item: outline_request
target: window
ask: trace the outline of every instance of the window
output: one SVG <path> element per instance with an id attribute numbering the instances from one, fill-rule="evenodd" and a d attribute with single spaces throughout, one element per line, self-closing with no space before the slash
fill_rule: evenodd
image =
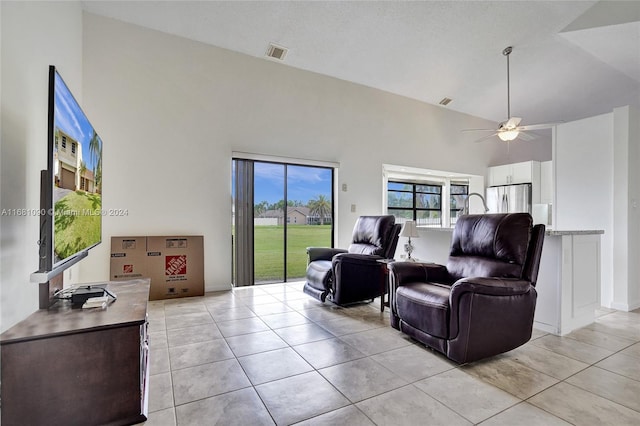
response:
<path id="1" fill-rule="evenodd" d="M 77 146 L 76 142 L 72 142 L 71 146 L 71 150 L 72 154 L 76 154 L 76 144 Z"/>
<path id="2" fill-rule="evenodd" d="M 393 215 L 402 222 L 409 220 L 415 220 L 418 226 L 442 226 L 442 185 L 437 183 L 419 183 L 396 181 L 389 181 L 387 186 L 388 212 Z"/>
<path id="3" fill-rule="evenodd" d="M 457 218 L 460 216 L 461 212 L 460 210 L 464 208 L 465 202 L 468 197 L 468 184 L 456 183 L 452 182 L 450 186 L 450 222 L 452 226 L 457 222 Z"/>
<path id="4" fill-rule="evenodd" d="M 67 140 L 66 136 L 62 136 L 62 149 L 65 150 L 66 150 L 66 144 Z"/>

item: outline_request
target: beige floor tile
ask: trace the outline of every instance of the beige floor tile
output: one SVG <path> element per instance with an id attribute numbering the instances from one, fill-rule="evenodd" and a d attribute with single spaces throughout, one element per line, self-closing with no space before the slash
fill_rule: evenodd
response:
<path id="1" fill-rule="evenodd" d="M 149 370 L 151 375 L 153 375 L 170 371 L 170 365 L 168 347 L 154 347 L 150 349 L 149 364 Z"/>
<path id="2" fill-rule="evenodd" d="M 381 327 L 381 325 L 374 323 L 350 317 L 342 317 L 334 320 L 317 322 L 317 324 L 324 328 L 336 336 L 346 335 Z"/>
<path id="3" fill-rule="evenodd" d="M 640 328 L 639 324 L 635 322 L 625 321 L 624 319 L 612 317 L 613 313 L 609 315 L 596 319 L 596 322 L 585 327 L 586 328 L 612 335 L 613 336 L 621 337 L 636 342 L 640 341 Z"/>
<path id="4" fill-rule="evenodd" d="M 252 426 L 275 425 L 267 410 L 254 389 L 250 388 L 243 389 L 181 405 L 176 408 L 178 426 L 208 426 L 217 425 Z"/>
<path id="5" fill-rule="evenodd" d="M 168 345 L 172 347 L 189 344 L 202 342 L 217 339 L 221 339 L 222 335 L 215 324 L 206 324 L 183 328 L 173 329 L 167 331 Z"/>
<path id="6" fill-rule="evenodd" d="M 605 426 L 636 425 L 640 423 L 640 413 L 567 383 L 562 382 L 529 399 L 528 402 L 569 422 L 576 425 L 592 425 Z"/>
<path id="7" fill-rule="evenodd" d="M 485 382 L 501 389 L 521 399 L 525 399 L 555 384 L 559 380 L 524 365 L 515 360 L 504 356 L 498 356 L 486 360 L 462 366 L 460 369 L 476 377 Z"/>
<path id="8" fill-rule="evenodd" d="M 564 337 L 570 338 L 599 347 L 613 351 L 618 351 L 632 345 L 634 341 L 602 332 L 587 328 L 581 328 L 571 332 Z"/>
<path id="9" fill-rule="evenodd" d="M 247 318 L 227 321 L 217 322 L 217 325 L 221 333 L 224 337 L 228 337 L 270 330 L 269 328 L 263 321 L 256 317 L 251 318 Z"/>
<path id="10" fill-rule="evenodd" d="M 531 344 L 527 344 L 504 354 L 505 357 L 510 358 L 533 369 L 558 379 L 562 380 L 590 366 L 584 363 L 546 349 Z"/>
<path id="11" fill-rule="evenodd" d="M 221 322 L 242 319 L 256 317 L 256 315 L 249 307 L 242 305 L 243 306 L 229 307 L 222 309 L 209 309 L 212 317 L 216 322 Z"/>
<path id="12" fill-rule="evenodd" d="M 253 308 L 254 307 L 259 305 L 268 304 L 280 304 L 283 303 L 271 295 L 266 293 L 263 295 L 255 295 L 251 297 L 241 297 L 240 299 L 244 304 Z"/>
<path id="13" fill-rule="evenodd" d="M 224 339 L 214 340 L 173 347 L 169 348 L 170 363 L 172 371 L 183 368 L 234 358 L 233 353 Z"/>
<path id="14" fill-rule="evenodd" d="M 272 303 L 257 304 L 248 306 L 256 315 L 262 316 L 290 312 L 294 312 L 294 309 L 291 308 L 284 303 L 274 299 L 276 301 Z"/>
<path id="15" fill-rule="evenodd" d="M 640 412 L 640 382 L 619 375 L 597 367 L 591 367 L 565 380 L 569 383 L 632 409 Z"/>
<path id="16" fill-rule="evenodd" d="M 300 313 L 311 320 L 315 322 L 330 321 L 338 319 L 342 316 L 347 318 L 346 308 L 344 308 L 332 305 L 323 305 L 319 307 L 315 307 L 307 309 L 299 310 Z"/>
<path id="17" fill-rule="evenodd" d="M 481 423 L 482 426 L 513 426 L 517 425 L 524 426 L 569 426 L 570 424 L 559 418 L 526 402 L 522 402 Z"/>
<path id="18" fill-rule="evenodd" d="M 322 308 L 323 303 L 306 295 L 305 294 L 306 298 L 296 299 L 290 299 L 283 301 L 286 305 L 295 310 L 299 312 L 306 310 Z"/>
<path id="19" fill-rule="evenodd" d="M 314 369 L 305 360 L 292 349 L 288 347 L 241 357 L 237 358 L 245 372 L 254 386 L 256 385 L 311 371 Z"/>
<path id="20" fill-rule="evenodd" d="M 409 426 L 424 425 L 443 425 L 452 426 L 473 424 L 464 418 L 412 385 L 403 387 L 363 401 L 355 405 L 377 425 Z"/>
<path id="21" fill-rule="evenodd" d="M 198 325 L 207 324 L 213 324 L 213 320 L 211 316 L 208 311 L 203 312 L 199 312 L 191 313 L 186 314 L 167 317 L 165 321 L 167 330 L 182 328 Z"/>
<path id="22" fill-rule="evenodd" d="M 414 383 L 415 386 L 475 424 L 480 422 L 520 402 L 519 399 L 508 393 L 457 369 L 453 369 Z"/>
<path id="23" fill-rule="evenodd" d="M 260 317 L 271 329 L 275 329 L 298 325 L 305 324 L 311 321 L 299 313 L 294 311 L 289 312 L 272 314 L 268 315 L 261 315 Z"/>
<path id="24" fill-rule="evenodd" d="M 236 359 L 231 359 L 220 361 L 174 371 L 172 373 L 173 388 L 176 406 L 182 404 L 251 386 L 250 382 Z"/>
<path id="25" fill-rule="evenodd" d="M 339 339 L 335 338 L 327 339 L 294 346 L 293 349 L 297 352 L 310 364 L 316 369 L 319 369 L 357 359 L 364 358 L 366 355 Z"/>
<path id="26" fill-rule="evenodd" d="M 165 317 L 168 318 L 175 316 L 177 316 L 195 313 L 207 312 L 206 306 L 201 302 L 199 303 L 178 304 L 166 305 L 165 308 Z"/>
<path id="27" fill-rule="evenodd" d="M 640 381 L 640 363 L 637 358 L 618 353 L 617 353 L 597 363 L 596 366 L 627 377 L 635 380 Z"/>
<path id="28" fill-rule="evenodd" d="M 374 426 L 375 424 L 369 419 L 357 408 L 353 405 L 349 405 L 349 406 L 341 408 L 296 424 L 296 426 L 334 426 L 338 425 L 359 426 Z"/>
<path id="29" fill-rule="evenodd" d="M 409 337 L 391 328 L 378 328 L 371 330 L 341 336 L 340 339 L 353 346 L 367 355 L 373 355 L 395 349 L 411 345 L 413 344 Z"/>
<path id="30" fill-rule="evenodd" d="M 438 374 L 456 367 L 457 365 L 443 356 L 428 349 L 420 345 L 411 345 L 392 350 L 375 355 L 370 358 L 378 362 L 405 380 L 410 383 Z"/>
<path id="31" fill-rule="evenodd" d="M 380 364 L 368 358 L 364 358 L 336 365 L 319 370 L 320 374 L 352 402 L 356 402 L 398 388 L 407 384 L 407 382 L 394 374 Z"/>
<path id="32" fill-rule="evenodd" d="M 153 412 L 170 408 L 173 408 L 174 404 L 172 382 L 171 377 L 171 373 L 168 372 L 155 375 L 151 375 L 149 379 L 149 396 L 148 409 L 150 413 Z"/>
<path id="33" fill-rule="evenodd" d="M 276 333 L 271 330 L 241 335 L 226 338 L 227 343 L 236 356 L 237 357 L 283 348 L 289 346 Z"/>
<path id="34" fill-rule="evenodd" d="M 149 426 L 175 426 L 176 424 L 175 408 L 171 407 L 166 409 L 149 413 L 147 422 L 142 423 Z"/>
<path id="35" fill-rule="evenodd" d="M 284 340 L 290 345 L 293 346 L 305 343 L 322 340 L 335 337 L 335 336 L 321 327 L 312 323 L 282 328 L 273 330 Z"/>
<path id="36" fill-rule="evenodd" d="M 640 343 L 637 343 L 625 349 L 620 352 L 621 354 L 638 358 L 640 358 Z"/>
<path id="37" fill-rule="evenodd" d="M 285 425 L 309 419 L 345 406 L 349 405 L 349 401 L 318 373 L 314 371 L 256 386 L 255 388 L 273 418 L 278 425 Z"/>
<path id="38" fill-rule="evenodd" d="M 613 351 L 598 347 L 572 339 L 567 338 L 554 335 L 548 335 L 530 342 L 529 344 L 534 345 L 588 364 L 593 364 L 613 354 Z"/>

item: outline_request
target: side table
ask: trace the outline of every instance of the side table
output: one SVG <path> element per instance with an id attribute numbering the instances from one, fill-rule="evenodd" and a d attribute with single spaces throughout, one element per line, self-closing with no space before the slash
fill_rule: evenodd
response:
<path id="1" fill-rule="evenodd" d="M 383 272 L 383 278 L 380 283 L 381 289 L 380 311 L 383 312 L 385 307 L 390 307 L 390 297 L 388 296 L 388 292 L 390 287 L 389 282 L 389 272 L 388 265 L 393 262 L 395 262 L 395 259 L 388 259 L 378 259 L 377 262 L 381 264 Z"/>

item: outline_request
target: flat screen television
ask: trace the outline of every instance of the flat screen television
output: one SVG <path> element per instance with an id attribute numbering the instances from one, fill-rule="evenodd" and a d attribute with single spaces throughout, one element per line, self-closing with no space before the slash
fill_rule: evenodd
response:
<path id="1" fill-rule="evenodd" d="M 71 92 L 54 66 L 49 67 L 48 119 L 48 168 L 41 173 L 41 211 L 47 214 L 41 215 L 40 248 L 40 272 L 51 271 L 61 268 L 72 259 L 81 255 L 86 256 L 87 251 L 101 242 L 102 236 L 102 141 Z"/>

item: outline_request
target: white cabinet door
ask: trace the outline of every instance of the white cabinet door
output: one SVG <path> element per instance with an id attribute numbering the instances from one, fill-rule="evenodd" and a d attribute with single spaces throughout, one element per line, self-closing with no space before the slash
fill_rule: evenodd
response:
<path id="1" fill-rule="evenodd" d="M 536 161 L 528 161 L 526 162 L 516 163 L 499 166 L 490 167 L 488 173 L 488 186 L 494 186 L 528 183 L 535 183 L 539 178 L 540 163 Z"/>
<path id="2" fill-rule="evenodd" d="M 489 168 L 489 182 L 488 186 L 493 186 L 506 185 L 510 184 L 511 174 L 511 165 L 505 165 L 501 166 L 495 166 Z"/>
<path id="3" fill-rule="evenodd" d="M 532 171 L 534 162 L 530 161 L 524 162 L 511 164 L 511 179 L 510 184 L 532 183 Z"/>

